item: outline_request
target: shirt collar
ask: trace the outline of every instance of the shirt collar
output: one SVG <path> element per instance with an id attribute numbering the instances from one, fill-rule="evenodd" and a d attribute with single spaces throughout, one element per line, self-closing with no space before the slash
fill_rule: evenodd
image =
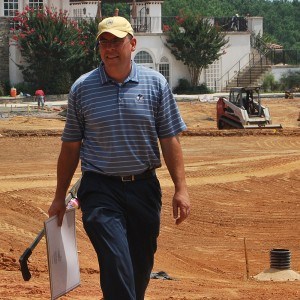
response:
<path id="1" fill-rule="evenodd" d="M 138 69 L 137 65 L 133 60 L 132 62 L 132 66 L 130 74 L 124 82 L 125 83 L 131 81 L 135 82 L 139 82 L 138 77 Z M 105 71 L 103 62 L 101 62 L 98 69 L 99 71 L 100 80 L 100 84 L 103 85 L 108 82 L 114 82 L 106 73 Z"/>

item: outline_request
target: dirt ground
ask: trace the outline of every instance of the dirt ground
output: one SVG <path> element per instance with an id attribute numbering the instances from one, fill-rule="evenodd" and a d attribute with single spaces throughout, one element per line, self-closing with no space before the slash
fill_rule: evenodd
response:
<path id="1" fill-rule="evenodd" d="M 271 112 L 273 123 L 282 123 L 283 130 L 217 131 L 215 117 L 215 103 L 203 103 L 195 101 L 178 103 L 189 130 L 181 138 L 185 157 L 186 173 L 192 207 L 191 217 L 180 226 L 175 226 L 171 211 L 172 184 L 165 166 L 158 170 L 163 192 L 162 222 L 158 248 L 153 272 L 164 271 L 174 280 L 150 279 L 146 300 L 171 300 L 276 299 L 300 299 L 300 281 L 259 281 L 252 277 L 270 268 L 270 251 L 275 248 L 291 250 L 291 269 L 300 272 L 300 128 L 297 120 L 300 110 L 300 98 L 288 100 L 284 99 L 263 100 Z M 45 241 L 44 237 L 30 256 L 29 265 L 32 276 L 30 281 L 23 281 L 19 268 L 18 258 L 32 242 L 43 227 L 43 222 L 47 217 L 46 213 L 53 197 L 56 180 L 56 163 L 60 148 L 60 134 L 65 122 L 56 118 L 36 117 L 29 115 L 0 119 L 0 281 L 0 299 L 50 299 L 50 292 Z M 77 240 L 81 273 L 81 285 L 60 299 L 102 299 L 99 287 L 99 272 L 95 254 L 82 228 L 81 213 L 78 209 L 76 213 Z M 81 170 L 77 170 L 74 182 L 80 175 Z"/>

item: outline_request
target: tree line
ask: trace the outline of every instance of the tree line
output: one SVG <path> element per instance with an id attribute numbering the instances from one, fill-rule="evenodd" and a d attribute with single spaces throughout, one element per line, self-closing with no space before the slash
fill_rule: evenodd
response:
<path id="1" fill-rule="evenodd" d="M 180 11 L 183 11 L 204 17 L 229 17 L 237 14 L 240 16 L 258 16 L 263 17 L 264 36 L 268 41 L 282 45 L 286 49 L 300 49 L 300 1 L 296 0 L 291 1 L 285 0 L 274 0 L 272 1 L 266 0 L 185 0 L 165 0 L 162 6 L 162 16 L 177 16 Z"/>

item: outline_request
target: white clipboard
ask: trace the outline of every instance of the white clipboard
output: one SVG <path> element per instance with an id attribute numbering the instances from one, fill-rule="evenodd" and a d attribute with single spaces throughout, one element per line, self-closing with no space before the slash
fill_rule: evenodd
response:
<path id="1" fill-rule="evenodd" d="M 77 248 L 75 218 L 75 208 L 66 211 L 61 228 L 57 224 L 57 216 L 53 216 L 44 222 L 45 233 L 47 248 L 48 265 L 51 293 L 51 300 L 54 300 L 70 291 L 80 285 L 80 273 Z"/>

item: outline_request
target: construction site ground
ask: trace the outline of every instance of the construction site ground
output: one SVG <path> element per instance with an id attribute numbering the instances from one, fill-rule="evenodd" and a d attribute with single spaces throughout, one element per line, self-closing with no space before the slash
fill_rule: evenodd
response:
<path id="1" fill-rule="evenodd" d="M 171 205 L 173 186 L 164 163 L 157 172 L 163 190 L 163 204 L 161 218 L 161 229 L 153 272 L 165 271 L 171 280 L 151 279 L 145 300 L 173 300 L 278 299 L 300 299 L 300 282 L 281 277 L 281 281 L 259 281 L 253 277 L 270 268 L 270 250 L 275 249 L 288 249 L 291 253 L 291 271 L 300 272 L 300 130 L 298 118 L 300 109 L 300 98 L 290 99 L 264 99 L 262 102 L 270 108 L 273 123 L 282 123 L 283 130 L 233 130 L 217 131 L 216 126 L 216 103 L 195 101 L 180 102 L 179 106 L 189 130 L 180 137 L 185 159 L 186 173 L 191 201 L 191 214 L 188 220 L 179 226 L 174 225 Z M 17 115 L 6 113 L 0 120 L 0 299 L 50 299 L 50 291 L 45 238 L 35 248 L 29 260 L 29 268 L 33 277 L 28 281 L 23 281 L 19 267 L 19 257 L 33 241 L 41 229 L 54 194 L 56 182 L 56 164 L 60 149 L 60 136 L 64 123 L 55 110 L 38 112 L 28 111 Z M 102 295 L 99 286 L 99 270 L 96 256 L 82 226 L 80 210 L 76 210 L 77 239 L 81 278 L 81 285 L 60 299 L 101 299 Z M 73 182 L 81 176 L 77 169 Z"/>

